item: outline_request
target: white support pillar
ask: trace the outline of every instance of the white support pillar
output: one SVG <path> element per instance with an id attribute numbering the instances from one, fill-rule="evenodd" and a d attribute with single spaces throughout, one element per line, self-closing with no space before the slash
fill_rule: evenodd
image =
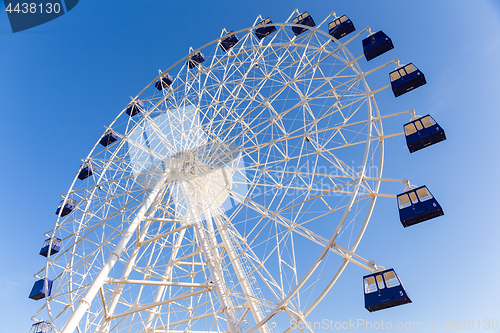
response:
<path id="1" fill-rule="evenodd" d="M 164 276 L 161 281 L 171 281 L 172 277 L 172 273 L 175 262 L 183 240 L 186 229 L 182 229 L 179 233 L 172 249 L 172 253 L 171 254 L 170 259 L 165 269 Z M 158 307 L 154 307 L 149 313 L 146 322 L 146 328 L 150 328 L 152 324 L 156 314 Z M 160 302 L 166 290 L 166 286 L 160 286 L 157 291 L 153 302 Z"/>
<path id="2" fill-rule="evenodd" d="M 170 169 L 168 169 L 160 176 L 158 181 L 137 213 L 134 219 L 122 235 L 121 239 L 110 254 L 101 270 L 90 286 L 85 295 L 79 302 L 78 306 L 64 326 L 61 333 L 73 333 L 84 314 L 90 307 L 92 301 L 95 297 L 113 267 L 125 249 L 130 239 L 134 234 L 139 224 L 144 218 L 149 209 L 164 186 L 167 179 L 170 173 Z"/>
<path id="3" fill-rule="evenodd" d="M 224 282 L 222 274 L 219 272 L 219 268 L 215 266 L 215 259 L 213 249 L 209 245 L 206 234 L 203 229 L 203 224 L 201 220 L 200 215 L 196 208 L 191 201 L 191 199 L 184 184 L 184 179 L 179 177 L 179 183 L 190 214 L 194 224 L 194 229 L 201 246 L 201 249 L 207 265 L 222 308 L 228 327 L 228 331 L 231 333 L 238 333 L 238 330 L 235 324 L 236 320 L 232 314 L 233 310 Z"/>
<path id="4" fill-rule="evenodd" d="M 147 222 L 143 229 L 138 237 L 137 242 L 122 273 L 121 280 L 127 280 L 136 262 L 137 257 L 139 253 L 140 245 L 139 243 L 143 241 L 149 229 L 151 222 L 146 218 L 144 218 Z M 99 333 L 105 333 L 111 319 L 107 317 L 112 317 L 114 315 L 114 311 L 118 303 L 124 284 L 117 284 L 115 289 L 107 312 L 107 316 L 103 321 L 99 330 Z M 158 205 L 161 200 L 160 196 L 157 195 L 149 208 L 148 216 L 150 217 L 154 215 L 157 209 Z M 103 281 L 107 283 L 107 280 Z"/>
<path id="5" fill-rule="evenodd" d="M 236 252 L 229 235 L 228 234 L 227 227 L 222 224 L 218 217 L 214 216 L 213 218 L 215 222 L 217 228 L 220 234 L 234 270 L 247 301 L 248 304 L 254 318 L 255 322 L 260 322 L 264 318 L 263 314 L 261 310 L 257 305 L 254 298 L 255 295 L 253 290 L 249 284 L 248 276 L 246 276 L 243 268 L 240 262 L 240 258 L 236 254 Z M 262 333 L 268 333 L 269 331 L 266 323 L 258 330 Z"/>

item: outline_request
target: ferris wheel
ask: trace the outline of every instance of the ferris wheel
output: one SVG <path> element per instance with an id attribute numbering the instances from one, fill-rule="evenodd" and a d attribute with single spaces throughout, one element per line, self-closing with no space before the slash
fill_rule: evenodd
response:
<path id="1" fill-rule="evenodd" d="M 364 277 L 366 309 L 373 311 L 411 302 L 394 270 L 387 269 L 356 253 L 379 196 L 396 198 L 396 195 L 379 193 L 382 181 L 399 181 L 407 187 L 397 198 L 404 227 L 441 215 L 443 210 L 425 186 L 413 187 L 405 180 L 383 179 L 384 139 L 404 133 L 384 134 L 382 123 L 385 118 L 411 114 L 411 121 L 404 126 L 410 153 L 445 139 L 444 132 L 430 116 L 417 117 L 413 110 L 381 115 L 374 97 L 376 93 L 391 86 L 396 97 L 425 84 L 425 77 L 413 63 L 402 66 L 395 59 L 364 73 L 357 61 L 374 59 L 393 48 L 391 39 L 381 31 L 373 33 L 367 28 L 357 32 L 349 18 L 332 13 L 317 24 L 309 13 L 296 10 L 281 24 L 259 16 L 251 27 L 236 31 L 223 30 L 220 37 L 198 49 L 190 49 L 188 55 L 163 71 L 126 106 L 104 132 L 86 158 L 57 211 L 57 221 L 40 253 L 47 258 L 45 267 L 36 273 L 37 281 L 30 298 L 46 300 L 34 317 L 36 327 L 57 332 L 268 332 L 313 331 L 301 324 L 331 289 L 350 262 L 370 272 Z M 396 62 L 398 67 L 390 72 L 390 83 L 372 90 L 366 81 L 369 75 Z M 363 54 L 355 57 L 347 48 L 362 39 Z M 392 292 L 389 300 L 380 299 L 381 290 Z"/>

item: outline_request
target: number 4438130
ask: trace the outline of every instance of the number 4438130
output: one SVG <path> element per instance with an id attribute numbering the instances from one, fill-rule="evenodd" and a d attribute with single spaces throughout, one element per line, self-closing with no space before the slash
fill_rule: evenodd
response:
<path id="1" fill-rule="evenodd" d="M 12 3 L 8 3 L 5 10 L 9 13 L 15 12 L 18 13 L 25 13 L 23 14 L 29 13 L 33 14 L 38 13 L 48 13 L 46 14 L 55 13 L 59 13 L 61 9 L 61 5 L 58 3 L 44 3 L 46 4 L 40 3 L 41 4 L 33 3 L 21 3 L 23 4 L 17 3 L 12 9 Z M 45 9 L 44 7 L 45 4 Z"/>
<path id="2" fill-rule="evenodd" d="M 445 321 L 444 327 L 448 329 L 498 329 L 498 320 L 496 319 L 491 320 L 489 319 L 481 320 L 465 319 L 450 321 L 449 319 Z"/>

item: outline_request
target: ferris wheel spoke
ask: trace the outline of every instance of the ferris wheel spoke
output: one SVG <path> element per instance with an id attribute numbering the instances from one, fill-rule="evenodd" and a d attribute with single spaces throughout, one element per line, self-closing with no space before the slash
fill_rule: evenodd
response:
<path id="1" fill-rule="evenodd" d="M 282 118 L 287 114 L 294 110 L 294 109 L 299 107 L 302 106 L 302 103 L 297 103 L 295 106 L 277 115 L 281 118 Z M 270 123 L 268 126 L 263 128 L 260 132 L 253 132 L 255 133 L 251 136 L 253 137 L 257 136 L 267 129 L 267 128 L 272 125 Z M 269 121 L 267 120 L 262 123 L 260 123 L 253 125 L 253 128 L 257 128 Z M 251 124 L 250 122 L 248 125 L 247 123 L 247 127 L 250 127 L 247 131 L 252 130 Z M 301 130 L 300 128 L 296 130 L 295 129 L 295 133 Z M 321 132 L 326 131 L 328 130 L 324 130 Z M 257 117 L 253 119 L 258 119 Z M 284 138 L 285 140 L 289 138 Z"/>
<path id="2" fill-rule="evenodd" d="M 233 241 L 226 231 L 227 230 L 222 224 L 220 219 L 215 214 L 211 214 L 214 222 L 225 246 L 228 256 L 238 280 L 238 284 L 242 289 L 245 301 L 248 302 L 249 309 L 251 311 L 255 321 L 260 321 L 263 317 L 262 308 L 254 302 L 257 294 L 256 289 L 250 284 L 248 279 L 251 275 L 245 270 L 244 263 L 242 260 L 243 257 L 239 256 L 237 252 L 237 248 L 233 245 Z M 261 331 L 268 332 L 265 328 Z"/>
<path id="3" fill-rule="evenodd" d="M 286 89 L 291 83 L 289 82 L 287 82 L 284 86 L 280 88 L 277 92 L 273 93 L 273 95 L 269 96 L 269 99 L 271 99 L 276 96 L 279 96 L 279 92 L 280 93 Z M 304 72 L 297 76 L 294 80 L 297 79 L 298 79 L 303 75 L 308 72 L 311 68 L 309 68 L 304 71 Z M 250 114 L 248 112 L 242 117 L 246 117 Z M 253 110 L 249 111 L 250 112 L 252 112 L 255 108 Z M 258 104 L 257 107 L 259 106 Z M 292 82 L 293 83 L 293 79 Z"/>
<path id="4" fill-rule="evenodd" d="M 129 283 L 147 285 L 156 285 L 160 286 L 156 293 L 156 295 L 153 303 L 157 304 L 162 299 L 165 289 L 165 287 L 169 286 L 174 287 L 185 287 L 187 286 L 192 288 L 201 287 L 210 289 L 207 284 L 189 283 L 169 282 L 171 279 L 171 275 L 173 264 L 169 264 L 165 270 L 164 276 L 161 276 L 162 280 L 160 281 L 142 280 L 144 281 L 131 281 L 133 280 L 118 281 L 112 280 L 108 282 L 114 283 L 116 282 L 125 283 Z M 151 308 L 147 319 L 143 325 L 145 328 L 150 327 L 153 319 L 154 314 L 161 309 L 162 303 L 156 307 Z M 173 252 L 171 255 L 171 260 L 168 262 L 172 263 L 175 258 L 180 247 L 180 243 L 182 242 L 185 230 L 182 230 L 177 240 L 177 245 L 173 247 Z"/>
<path id="5" fill-rule="evenodd" d="M 162 329 L 179 326 L 180 325 L 198 321 L 198 320 L 213 317 L 215 322 L 217 323 L 217 327 L 218 327 L 222 326 L 216 322 L 220 320 L 221 320 L 220 314 L 221 315 L 223 314 L 223 310 L 217 310 L 219 311 L 210 312 L 195 316 L 191 316 L 188 318 L 172 322 L 166 324 L 162 324 L 154 327 L 155 332 L 166 332 L 168 331 L 162 331 Z M 168 332 L 176 332 L 174 329 L 170 329 L 169 328 Z M 234 308 L 237 309 L 241 309 L 242 307 L 243 306 L 238 306 Z M 186 332 L 183 330 L 179 330 L 178 332 Z"/>
<path id="6" fill-rule="evenodd" d="M 243 76 L 243 80 L 238 83 L 233 90 L 229 95 L 225 101 L 224 100 L 223 104 L 226 104 L 231 96 L 234 96 L 234 92 L 236 89 L 240 89 L 241 87 L 245 88 L 243 87 L 245 80 L 244 82 L 244 78 L 247 73 L 246 72 Z M 244 102 L 244 100 L 243 99 L 240 103 Z M 231 115 L 230 113 L 227 115 Z"/>
<path id="7" fill-rule="evenodd" d="M 161 305 L 164 305 L 170 303 L 176 302 L 181 300 L 188 299 L 191 297 L 204 293 L 209 292 L 209 291 L 205 289 L 203 289 L 196 291 L 182 294 L 173 298 L 154 303 L 150 304 L 143 305 L 142 307 L 133 309 L 132 310 L 117 314 L 108 316 L 110 320 L 112 320 L 130 315 L 139 312 L 157 307 Z"/>
<path id="8" fill-rule="evenodd" d="M 56 225 L 47 235 L 60 238 L 64 245 L 37 274 L 54 280 L 52 295 L 46 304 L 50 320 L 62 328 L 67 320 L 65 333 L 73 327 L 80 333 L 117 331 L 124 332 L 250 332 L 273 333 L 292 330 L 291 320 L 302 323 L 336 281 L 349 261 L 369 271 L 377 266 L 355 253 L 377 198 L 391 195 L 378 192 L 382 179 L 383 140 L 400 134 L 384 134 L 381 117 L 373 95 L 387 86 L 371 91 L 365 78 L 384 66 L 363 72 L 346 46 L 353 38 L 342 44 L 320 29 L 334 13 L 297 35 L 291 31 L 297 24 L 287 22 L 300 13 L 297 9 L 285 23 L 271 23 L 278 29 L 264 38 L 254 32 L 261 27 L 262 16 L 257 18 L 252 27 L 229 33 L 223 30 L 219 39 L 193 51 L 163 72 L 126 106 L 106 130 L 112 130 L 119 141 L 102 147 L 97 142 L 84 162 L 92 164 L 92 178 L 74 181 L 65 197 L 77 201 L 71 214 L 57 218 Z M 138 221 L 134 221 L 160 181 L 163 186 L 154 203 Z M 168 73 L 172 74 L 172 83 L 159 91 L 152 85 Z M 108 263 L 126 235 L 130 237 L 110 270 Z M 305 246 L 318 255 L 316 260 L 307 259 L 296 250 Z M 127 107 L 140 101 L 145 105 L 138 114 L 126 114 Z M 198 51 L 207 60 L 193 65 L 186 62 Z M 228 48 L 221 48 L 231 33 L 239 40 Z M 308 326 L 298 326 L 300 332 L 313 331 Z M 171 171 L 165 180 L 164 169 Z"/>
<path id="9" fill-rule="evenodd" d="M 280 299 L 279 295 L 283 295 L 283 289 L 279 287 L 277 283 L 272 279 L 272 276 L 267 270 L 261 261 L 257 259 L 251 248 L 246 247 L 242 250 L 240 255 L 243 255 L 243 258 L 247 257 L 250 262 L 253 271 L 247 271 L 247 276 L 242 282 L 240 279 L 240 284 L 243 282 L 249 282 L 252 277 L 254 281 L 253 275 L 256 274 L 260 277 L 271 293 L 275 295 L 276 299 Z M 252 287 L 254 291 L 249 292 L 251 293 L 246 292 L 244 298 L 246 300 L 255 302 L 261 306 L 256 309 L 262 313 L 267 313 L 266 308 L 273 308 L 275 305 L 275 303 L 271 303 L 267 300 L 257 297 L 260 293 L 260 288 L 256 287 Z M 266 325 L 262 328 L 266 330 L 271 328 L 276 325 L 272 322 L 271 325 Z M 234 229 L 231 231 L 238 236 L 238 232 Z M 264 274 L 271 278 L 271 280 L 265 278 L 263 274 Z M 240 247 L 243 243 L 239 242 Z M 280 293 L 276 293 L 279 289 Z M 278 289 L 275 291 L 276 287 Z M 241 239 L 241 236 L 238 237 Z"/>
<path id="10" fill-rule="evenodd" d="M 321 246 L 324 246 L 326 239 L 305 228 L 303 225 L 295 223 L 292 221 L 288 220 L 283 216 L 270 211 L 264 207 L 250 200 L 245 200 L 245 206 L 246 206 L 262 216 L 261 220 L 256 223 L 254 228 L 247 234 L 245 236 L 246 239 L 254 233 L 253 240 L 248 243 L 248 246 L 252 246 L 255 245 L 254 242 L 259 242 L 258 238 L 260 234 L 264 229 L 257 230 L 257 226 L 264 222 L 264 228 L 268 221 L 265 222 L 264 219 L 275 222 L 285 228 L 288 232 L 292 231 L 305 238 Z"/>
<path id="11" fill-rule="evenodd" d="M 374 268 L 373 267 L 369 267 L 355 259 L 358 259 L 365 263 L 370 264 L 372 263 L 365 259 L 354 253 L 349 251 L 343 247 L 336 243 L 335 242 L 331 250 L 335 253 L 339 255 L 344 259 L 354 263 L 357 265 L 370 271 Z M 289 229 L 292 229 L 294 233 L 296 233 L 301 236 L 309 239 L 316 243 L 322 248 L 327 241 L 328 240 L 318 235 L 315 235 L 314 232 L 308 230 L 302 227 L 297 228 L 298 227 L 293 227 L 293 229 L 289 227 Z M 296 232 L 300 228 L 306 232 Z M 265 260 L 259 265 L 264 266 Z M 289 230 L 290 235 L 294 235 Z M 269 258 L 272 253 L 270 253 L 268 257 Z M 316 239 L 312 238 L 316 236 Z"/>

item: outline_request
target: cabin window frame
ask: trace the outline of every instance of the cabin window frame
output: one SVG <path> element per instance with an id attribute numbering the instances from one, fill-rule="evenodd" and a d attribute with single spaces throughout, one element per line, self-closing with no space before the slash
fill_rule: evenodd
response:
<path id="1" fill-rule="evenodd" d="M 272 23 L 270 17 L 266 17 L 268 18 L 264 19 L 259 23 L 257 24 L 260 25 L 270 24 Z M 270 22 L 265 22 L 268 21 Z"/>
<path id="2" fill-rule="evenodd" d="M 301 21 L 305 19 L 310 16 L 308 12 L 305 12 L 301 14 L 294 18 L 293 21 L 295 24 L 299 24 L 299 21 Z"/>
<path id="3" fill-rule="evenodd" d="M 419 202 L 419 198 L 416 193 L 415 191 L 411 191 L 408 193 L 411 203 L 414 204 L 415 204 Z"/>
<path id="4" fill-rule="evenodd" d="M 74 206 L 76 203 L 77 202 L 73 199 L 69 198 L 67 198 L 65 203 L 65 200 L 60 201 L 58 208 L 62 208 L 63 206 L 68 205 Z"/>
<path id="5" fill-rule="evenodd" d="M 417 130 L 414 124 L 413 123 L 409 123 L 405 125 L 404 124 L 405 135 L 408 136 L 417 133 Z"/>
<path id="6" fill-rule="evenodd" d="M 378 288 L 375 277 L 372 274 L 371 276 L 365 277 L 364 280 L 364 286 L 365 294 L 369 294 L 374 293 L 378 291 Z"/>
<path id="7" fill-rule="evenodd" d="M 424 128 L 421 122 L 419 121 L 421 120 L 417 120 L 415 121 L 414 122 L 414 123 L 418 131 L 420 131 Z"/>
<path id="8" fill-rule="evenodd" d="M 377 286 L 378 290 L 381 290 L 386 288 L 384 279 L 383 274 L 377 274 L 376 277 Z"/>
<path id="9" fill-rule="evenodd" d="M 424 128 L 429 128 L 437 124 L 435 120 L 429 115 L 424 117 L 423 117 L 419 120 L 421 121 Z"/>
<path id="10" fill-rule="evenodd" d="M 397 70 L 390 73 L 391 82 L 393 82 L 401 78 L 401 76 Z"/>
<path id="11" fill-rule="evenodd" d="M 384 278 L 384 280 L 387 288 L 395 288 L 393 287 L 401 286 L 401 282 L 398 277 L 394 271 L 389 271 L 384 273 L 383 272 Z"/>
<path id="12" fill-rule="evenodd" d="M 430 192 L 427 188 L 428 187 L 424 187 L 420 188 L 415 191 L 418 197 L 420 202 L 424 202 L 429 200 L 433 198 L 432 194 Z M 421 196 L 420 194 L 423 190 L 425 193 L 425 195 Z"/>
<path id="13" fill-rule="evenodd" d="M 417 71 L 417 70 L 416 66 L 411 63 L 405 66 L 404 67 L 405 70 L 407 74 L 410 74 L 416 71 Z M 409 67 L 410 71 L 406 69 L 408 69 Z"/>
<path id="14" fill-rule="evenodd" d="M 399 210 L 400 209 L 402 209 L 410 207 L 412 204 L 410 199 L 407 193 L 403 193 L 405 194 L 398 195 L 397 199 L 398 199 Z M 401 200 L 404 198 L 406 200 Z"/>
<path id="15" fill-rule="evenodd" d="M 52 240 L 52 246 L 60 246 L 62 240 L 58 238 L 49 238 L 45 240 L 42 246 L 42 250 L 45 247 L 49 246 L 49 245 Z"/>

